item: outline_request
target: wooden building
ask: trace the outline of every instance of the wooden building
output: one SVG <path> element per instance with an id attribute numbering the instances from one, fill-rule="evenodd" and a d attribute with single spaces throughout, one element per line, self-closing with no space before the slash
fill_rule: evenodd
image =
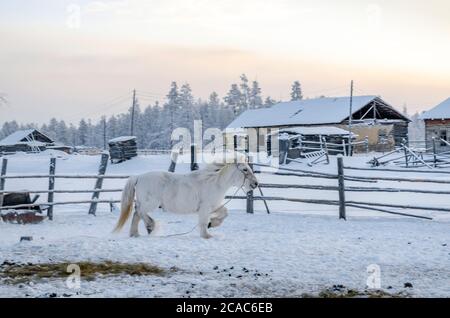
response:
<path id="1" fill-rule="evenodd" d="M 284 102 L 276 104 L 270 108 L 257 109 L 245 111 L 228 126 L 225 132 L 225 144 L 230 150 L 235 142 L 233 135 L 236 131 L 243 130 L 250 136 L 255 134 L 257 139 L 258 151 L 267 150 L 268 139 L 270 139 L 271 131 L 275 128 L 280 130 L 288 128 L 301 127 L 315 127 L 317 132 L 316 139 L 319 135 L 327 135 L 321 132 L 321 128 L 325 133 L 331 126 L 349 131 L 350 111 L 350 97 L 326 97 L 322 98 L 308 99 L 298 101 Z M 404 139 L 408 139 L 408 125 L 410 120 L 378 96 L 354 96 L 352 104 L 352 114 L 351 118 L 352 126 L 351 132 L 356 136 L 355 142 L 367 139 L 369 144 L 369 150 L 373 151 L 388 150 L 400 145 Z M 249 132 L 256 129 L 256 132 Z"/>
<path id="2" fill-rule="evenodd" d="M 55 146 L 55 143 L 52 139 L 36 129 L 30 129 L 26 130 L 20 130 L 15 132 L 1 140 L 0 141 L 0 153 L 30 152 L 39 152 L 47 149 L 47 147 Z"/>
<path id="3" fill-rule="evenodd" d="M 449 98 L 430 110 L 426 112 L 421 115 L 421 119 L 423 119 L 425 123 L 425 132 L 426 148 L 431 149 L 435 146 L 437 152 L 450 151 L 450 98 Z"/>

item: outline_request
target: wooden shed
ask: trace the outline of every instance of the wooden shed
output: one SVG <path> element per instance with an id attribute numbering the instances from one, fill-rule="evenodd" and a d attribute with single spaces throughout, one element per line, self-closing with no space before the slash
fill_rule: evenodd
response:
<path id="1" fill-rule="evenodd" d="M 48 149 L 46 148 L 56 145 L 52 139 L 36 129 L 29 129 L 27 130 L 20 130 L 15 132 L 1 140 L 0 141 L 0 152 L 4 153 L 27 152 L 38 152 Z"/>
<path id="2" fill-rule="evenodd" d="M 426 149 L 432 149 L 435 145 L 437 152 L 450 151 L 450 98 L 447 99 L 430 110 L 426 112 L 421 115 L 421 119 L 423 119 L 425 123 L 425 129 Z"/>

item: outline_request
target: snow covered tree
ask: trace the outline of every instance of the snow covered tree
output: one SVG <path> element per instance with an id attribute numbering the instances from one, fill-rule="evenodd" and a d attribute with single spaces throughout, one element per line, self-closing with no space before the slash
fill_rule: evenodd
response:
<path id="1" fill-rule="evenodd" d="M 68 131 L 68 129 L 66 123 L 62 120 L 58 122 L 56 128 L 56 136 L 55 140 L 63 144 L 69 144 Z"/>
<path id="2" fill-rule="evenodd" d="M 272 106 L 277 103 L 277 101 L 273 99 L 269 96 L 265 99 L 263 107 L 264 106 L 266 108 L 268 108 Z"/>
<path id="3" fill-rule="evenodd" d="M 249 86 L 249 81 L 246 75 L 244 74 L 243 73 L 240 77 L 241 81 L 240 87 L 241 95 L 241 107 L 242 111 L 249 109 L 250 100 L 251 90 Z"/>
<path id="4" fill-rule="evenodd" d="M 295 81 L 292 86 L 291 91 L 291 101 L 295 101 L 302 100 L 303 98 L 302 92 L 301 85 L 299 81 Z"/>
<path id="5" fill-rule="evenodd" d="M 180 112 L 180 118 L 179 127 L 184 127 L 188 128 L 192 132 L 193 130 L 193 124 L 196 117 L 196 112 L 194 106 L 194 99 L 190 85 L 186 83 L 181 87 L 179 96 Z"/>
<path id="6" fill-rule="evenodd" d="M 84 120 L 86 119 L 81 119 L 79 124 L 78 133 L 78 139 L 79 145 L 86 145 L 88 141 L 89 128 L 87 122 Z"/>
<path id="7" fill-rule="evenodd" d="M 260 89 L 259 84 L 257 81 L 253 81 L 252 83 L 252 87 L 250 92 L 249 105 L 251 109 L 259 108 L 261 107 L 263 103 L 261 95 L 261 87 Z"/>
<path id="8" fill-rule="evenodd" d="M 176 82 L 172 82 L 170 90 L 166 97 L 167 101 L 164 106 L 165 120 L 167 124 L 166 141 L 172 145 L 170 138 L 171 134 L 176 127 L 177 123 L 177 115 L 180 108 L 180 99 L 179 95 L 178 86 Z"/>
<path id="9" fill-rule="evenodd" d="M 230 90 L 224 100 L 227 106 L 228 107 L 232 110 L 235 116 L 239 115 L 242 111 L 242 105 L 241 103 L 242 99 L 242 95 L 237 84 L 232 84 Z"/>

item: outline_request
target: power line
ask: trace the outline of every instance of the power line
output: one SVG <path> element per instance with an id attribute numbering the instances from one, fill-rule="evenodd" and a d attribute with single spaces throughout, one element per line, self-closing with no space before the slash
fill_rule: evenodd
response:
<path id="1" fill-rule="evenodd" d="M 74 119 L 72 118 L 77 117 L 80 115 L 89 116 L 95 113 L 102 112 L 109 109 L 114 108 L 118 104 L 122 103 L 129 99 L 130 95 L 130 93 L 129 93 L 116 97 L 112 99 L 108 102 L 97 104 L 97 106 L 94 106 L 90 109 L 94 109 L 92 111 L 88 113 L 84 112 L 79 112 L 66 116 L 66 119 L 69 120 Z M 103 108 L 98 108 L 98 107 L 102 107 Z"/>
<path id="2" fill-rule="evenodd" d="M 164 94 L 160 94 L 156 93 L 143 90 L 137 90 L 138 93 L 140 93 L 153 96 L 166 97 L 166 95 Z"/>

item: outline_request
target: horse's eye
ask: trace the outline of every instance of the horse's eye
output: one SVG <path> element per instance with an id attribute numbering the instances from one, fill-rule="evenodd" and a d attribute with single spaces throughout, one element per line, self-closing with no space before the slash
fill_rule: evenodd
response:
<path id="1" fill-rule="evenodd" d="M 243 171 L 244 172 L 248 172 L 248 169 L 244 168 Z"/>

